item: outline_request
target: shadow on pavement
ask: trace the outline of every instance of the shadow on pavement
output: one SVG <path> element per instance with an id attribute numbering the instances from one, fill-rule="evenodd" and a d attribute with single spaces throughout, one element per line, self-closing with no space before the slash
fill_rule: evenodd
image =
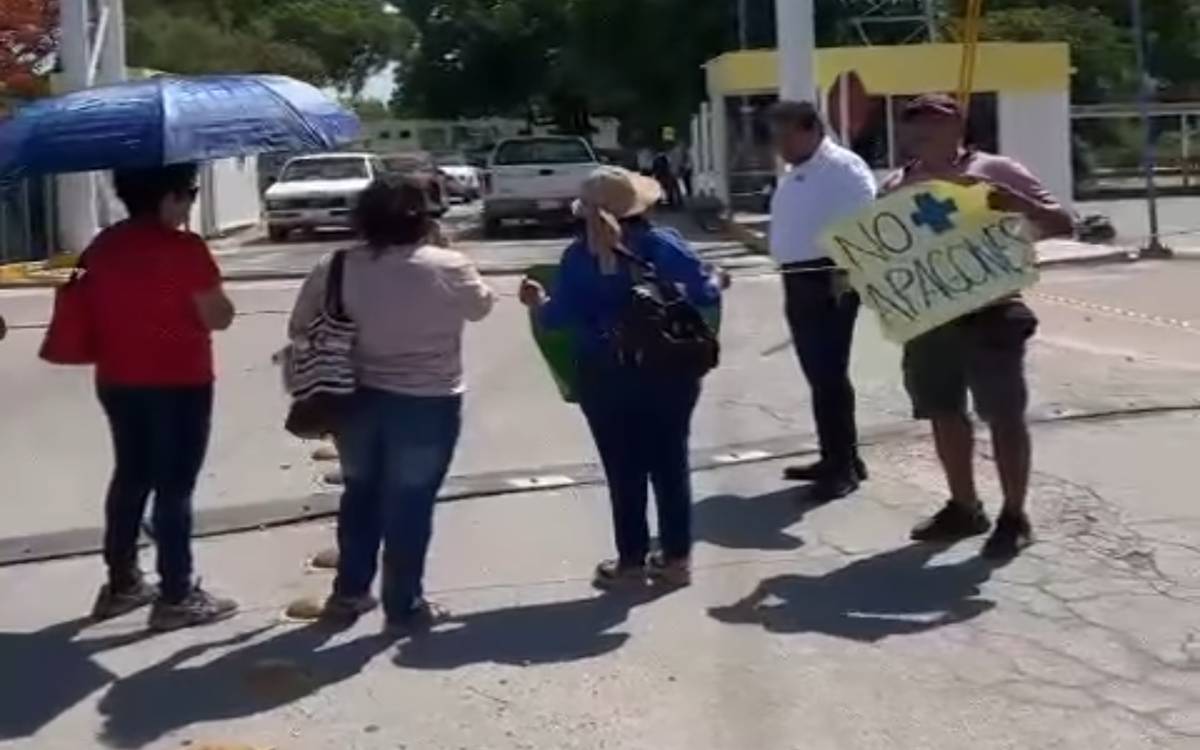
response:
<path id="1" fill-rule="evenodd" d="M 89 617 L 50 626 L 34 633 L 0 633 L 0 713 L 0 741 L 30 737 L 99 688 L 112 682 L 117 677 L 95 661 L 93 655 L 136 643 L 148 637 L 147 630 L 90 639 L 77 639 L 81 632 L 92 623 Z"/>
<path id="2" fill-rule="evenodd" d="M 394 641 L 382 635 L 365 636 L 339 645 L 323 648 L 334 634 L 331 629 L 314 626 L 288 629 L 270 638 L 239 648 L 272 628 L 255 629 L 224 641 L 187 647 L 165 661 L 114 683 L 100 703 L 99 710 L 106 717 L 100 740 L 109 747 L 136 748 L 150 744 L 167 733 L 198 723 L 235 719 L 259 714 L 294 702 L 357 675 L 372 658 L 386 650 Z M 206 655 L 209 651 L 228 648 L 235 649 L 196 666 L 183 666 Z"/>
<path id="3" fill-rule="evenodd" d="M 569 662 L 597 657 L 619 649 L 629 638 L 629 634 L 606 632 L 626 621 L 633 608 L 650 603 L 669 593 L 668 589 L 656 588 L 634 593 L 615 593 L 584 599 L 509 608 L 457 617 L 439 630 L 401 644 L 395 661 L 398 666 L 432 670 L 448 670 L 474 664 L 494 663 L 524 666 Z"/>
<path id="4" fill-rule="evenodd" d="M 916 544 L 857 561 L 822 576 L 783 575 L 763 580 L 751 594 L 732 605 L 708 610 L 711 617 L 727 624 L 757 624 L 774 633 L 818 633 L 865 642 L 875 642 L 891 636 L 915 634 L 970 620 L 994 608 L 995 602 L 980 598 L 980 586 L 989 579 L 994 567 L 977 556 L 955 564 L 927 566 L 932 557 L 946 548 L 937 546 Z"/>
<path id="5" fill-rule="evenodd" d="M 819 506 L 810 503 L 810 487 L 800 485 L 791 488 L 755 497 L 728 495 L 713 496 L 700 501 L 694 507 L 694 533 L 697 542 L 706 542 L 722 548 L 741 550 L 792 551 L 805 545 L 802 539 L 788 532 L 789 528 L 800 522 L 807 513 Z"/>

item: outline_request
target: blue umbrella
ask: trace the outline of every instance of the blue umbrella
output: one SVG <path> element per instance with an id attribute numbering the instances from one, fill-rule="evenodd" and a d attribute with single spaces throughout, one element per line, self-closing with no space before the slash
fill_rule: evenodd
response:
<path id="1" fill-rule="evenodd" d="M 356 139 L 361 126 L 357 117 L 310 85 L 282 76 L 253 75 L 247 76 L 160 77 L 90 89 L 35 102 L 0 124 L 0 182 L 32 175 L 148 167 L 270 152 L 306 152 L 330 150 Z"/>

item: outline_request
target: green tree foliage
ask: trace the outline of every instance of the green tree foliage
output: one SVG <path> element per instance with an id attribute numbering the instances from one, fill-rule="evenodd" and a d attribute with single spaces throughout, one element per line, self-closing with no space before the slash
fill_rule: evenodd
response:
<path id="1" fill-rule="evenodd" d="M 1047 27 L 1041 38 L 1072 41 L 1080 76 L 1086 79 L 1114 80 L 1102 71 L 1112 66 L 1101 59 L 1106 50 L 1122 54 L 1121 46 L 1132 55 L 1131 0 L 1057 0 L 1049 4 L 1041 0 L 985 0 L 989 16 L 1015 14 L 1016 21 L 1003 21 L 999 24 L 1028 35 L 1034 32 L 1033 25 L 1024 22 L 1037 15 L 1020 15 L 1041 9 Z M 1145 17 L 1150 74 L 1158 80 L 1162 92 L 1168 96 L 1200 96 L 1200 4 L 1200 0 L 1141 0 Z M 1078 21 L 1101 35 L 1100 43 L 1094 43 L 1067 24 L 1055 19 L 1055 15 Z M 1117 90 L 1096 92 L 1102 96 L 1125 97 L 1128 83 L 1117 78 Z M 1123 43 L 1110 47 L 1114 32 Z M 1120 58 L 1123 64 L 1132 67 L 1132 57 Z M 951 8 L 959 7 L 962 0 L 944 3 Z M 1094 64 L 1099 72 L 1091 72 Z"/>
<path id="2" fill-rule="evenodd" d="M 663 125 L 683 126 L 703 92 L 702 63 L 726 49 L 734 35 L 731 3 L 702 0 L 395 0 L 395 5 L 416 24 L 420 37 L 413 53 L 398 70 L 396 110 L 433 116 L 518 115 L 554 121 L 568 131 L 585 132 L 590 114 L 599 112 L 620 117 L 626 126 L 647 140 Z"/>
<path id="3" fill-rule="evenodd" d="M 583 133 L 591 113 L 613 114 L 644 139 L 664 125 L 682 126 L 704 96 L 702 63 L 738 45 L 737 0 L 390 0 L 417 27 L 418 41 L 397 71 L 396 111 L 432 116 L 515 115 L 554 120 L 565 129 Z M 1075 93 L 1080 102 L 1130 97 L 1136 84 L 1128 0 L 985 0 L 984 39 L 1023 41 L 1063 41 L 1071 43 L 1076 70 Z M 1200 0 L 1144 0 L 1148 24 L 1151 70 L 1168 92 L 1200 94 Z M 877 0 L 820 0 L 816 4 L 818 42 L 823 45 L 862 43 L 852 18 L 880 5 Z M 745 0 L 750 47 L 774 45 L 774 0 Z M 934 12 L 947 38 L 954 38 L 965 0 L 938 0 Z M 922 41 L 918 25 L 872 27 L 898 36 L 891 42 Z M 914 0 L 895 0 L 897 12 L 918 13 L 922 7 Z"/>
<path id="4" fill-rule="evenodd" d="M 369 77 L 385 68 L 390 61 L 403 55 L 413 39 L 412 25 L 376 0 L 130 0 L 127 7 L 130 60 L 133 65 L 184 73 L 233 72 L 269 72 L 287 74 L 321 85 L 332 85 L 357 95 Z"/>
<path id="5" fill-rule="evenodd" d="M 1073 98 L 1079 102 L 1092 102 L 1115 98 L 1130 98 L 1136 91 L 1136 70 L 1134 49 L 1131 37 L 1110 18 L 1091 8 L 1079 9 L 1068 7 L 1025 7 L 992 11 L 986 17 L 982 35 L 984 39 L 1024 42 L 1043 41 L 1064 41 L 1069 43 L 1072 51 L 1072 63 L 1076 70 L 1073 80 Z"/>

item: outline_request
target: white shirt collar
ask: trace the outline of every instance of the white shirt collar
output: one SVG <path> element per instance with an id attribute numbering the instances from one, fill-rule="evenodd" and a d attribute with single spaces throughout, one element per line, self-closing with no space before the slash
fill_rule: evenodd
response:
<path id="1" fill-rule="evenodd" d="M 834 144 L 830 138 L 826 135 L 821 142 L 808 159 L 798 164 L 789 165 L 788 176 L 802 177 L 810 170 L 818 167 L 828 159 L 834 148 Z"/>

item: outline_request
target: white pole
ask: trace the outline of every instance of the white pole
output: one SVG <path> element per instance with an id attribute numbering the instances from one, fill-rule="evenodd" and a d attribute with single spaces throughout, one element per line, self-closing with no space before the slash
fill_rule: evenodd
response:
<path id="1" fill-rule="evenodd" d="M 814 0 L 776 0 L 776 10 L 779 62 L 780 100 L 808 101 L 816 103 Z"/>
<path id="2" fill-rule="evenodd" d="M 123 82 L 128 79 L 127 66 L 125 24 L 124 0 L 100 0 L 107 3 L 108 15 L 108 22 L 100 53 L 100 58 L 98 82 L 104 84 Z"/>
<path id="3" fill-rule="evenodd" d="M 57 202 L 59 226 L 59 251 L 79 253 L 87 246 L 98 231 L 95 184 L 92 174 L 71 174 L 58 177 Z M 76 91 L 89 87 L 90 46 L 88 36 L 90 0 L 61 0 L 61 39 L 59 53 L 62 70 L 62 81 L 66 93 Z"/>

